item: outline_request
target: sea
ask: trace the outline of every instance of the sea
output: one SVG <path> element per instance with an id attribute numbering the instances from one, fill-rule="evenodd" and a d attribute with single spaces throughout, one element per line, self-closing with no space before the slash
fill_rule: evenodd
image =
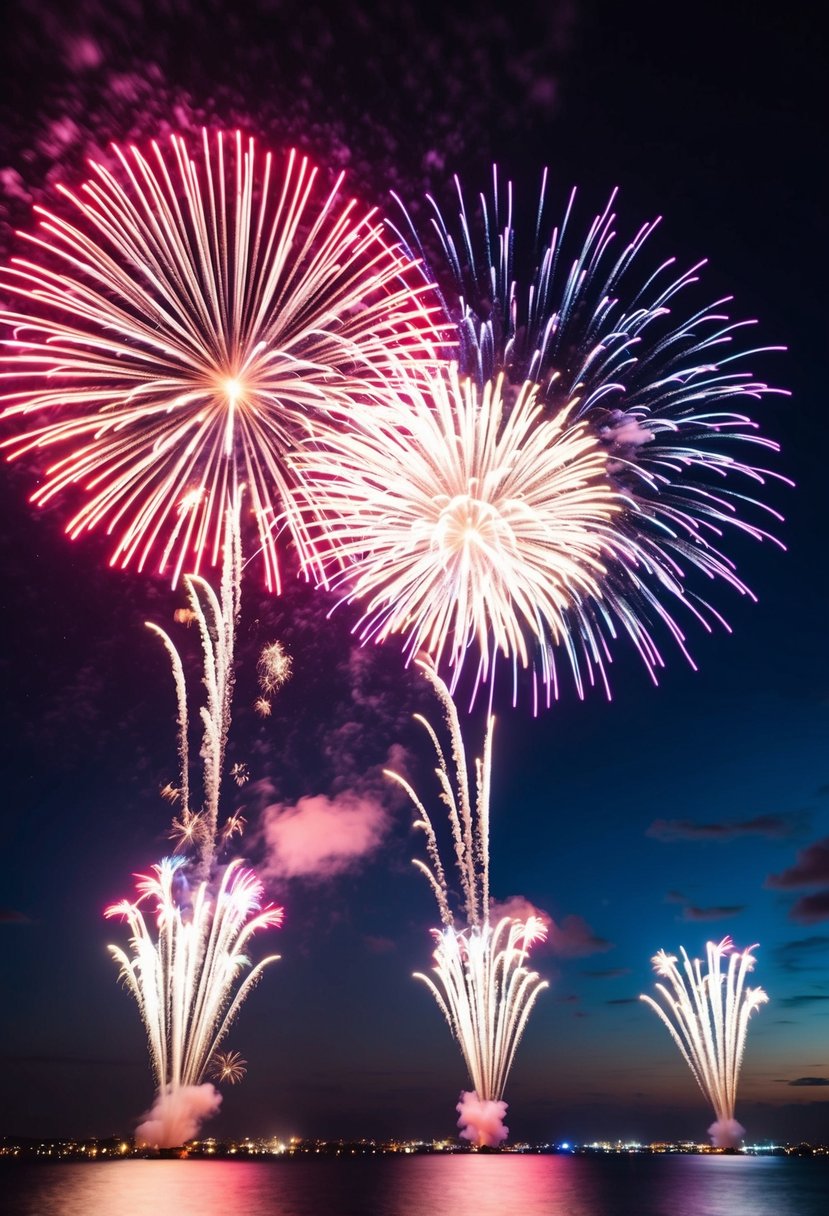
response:
<path id="1" fill-rule="evenodd" d="M 255 1162 L 188 1160 L 129 1160 L 99 1163 L 0 1162 L 0 1213 L 4 1216 L 826 1216 L 829 1211 L 829 1157 L 806 1158 L 735 1156 L 591 1156 L 483 1155 L 336 1158 Z"/>

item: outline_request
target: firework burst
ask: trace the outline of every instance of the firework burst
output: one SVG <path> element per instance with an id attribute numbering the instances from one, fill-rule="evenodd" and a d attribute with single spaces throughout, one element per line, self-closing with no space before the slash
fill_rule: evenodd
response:
<path id="1" fill-rule="evenodd" d="M 412 383 L 405 409 L 376 411 L 372 430 L 345 431 L 325 445 L 296 455 L 303 487 L 294 497 L 314 536 L 316 553 L 336 568 L 331 583 L 347 585 L 346 598 L 362 603 L 361 637 L 381 641 L 393 633 L 404 633 L 409 656 L 425 650 L 439 663 L 444 657 L 457 675 L 471 646 L 479 655 L 479 678 L 487 679 L 497 652 L 526 668 L 534 645 L 543 648 L 545 677 L 552 680 L 550 643 L 565 645 L 578 671 L 574 639 L 581 635 L 595 651 L 598 644 L 591 605 L 601 597 L 609 562 L 636 562 L 636 549 L 623 541 L 614 524 L 623 504 L 606 479 L 604 451 L 584 425 L 572 424 L 567 410 L 544 420 L 535 385 L 526 385 L 509 407 L 502 379 L 486 385 L 481 395 L 469 379 L 460 381 L 453 366 L 447 376 L 435 376 L 425 392 Z"/>
<path id="2" fill-rule="evenodd" d="M 708 630 L 723 617 L 695 591 L 695 575 L 726 583 L 741 594 L 752 595 L 722 546 L 729 530 L 775 540 L 756 519 L 781 517 L 756 497 L 775 474 L 754 463 L 756 452 L 777 450 L 742 410 L 774 390 L 744 369 L 752 350 L 738 349 L 747 323 L 730 321 L 724 299 L 683 315 L 702 263 L 677 276 L 672 259 L 643 272 L 645 246 L 657 225 L 645 224 L 625 248 L 616 248 L 613 196 L 580 245 L 571 243 L 573 201 L 548 236 L 546 183 L 542 188 L 535 229 L 536 269 L 522 289 L 516 270 L 511 188 L 504 199 L 496 177 L 492 200 L 481 199 L 483 239 L 477 242 L 462 194 L 456 229 L 435 209 L 434 226 L 453 285 L 445 307 L 459 322 L 459 376 L 413 385 L 405 371 L 393 382 L 399 399 L 375 430 L 343 428 L 313 452 L 299 452 L 299 515 L 309 523 L 331 583 L 348 587 L 344 598 L 360 602 L 359 632 L 365 638 L 401 633 L 411 656 L 421 647 L 451 668 L 454 688 L 463 661 L 477 662 L 478 679 L 490 677 L 495 653 L 538 673 L 548 701 L 559 693 L 555 654 L 563 647 L 580 696 L 591 683 L 609 688 L 607 669 L 617 635 L 628 634 L 654 681 L 665 663 L 658 634 L 666 633 L 691 661 L 681 615 L 686 612 Z M 557 557 L 570 546 L 571 535 L 557 530 L 556 497 L 571 487 L 560 465 L 569 439 L 576 437 L 584 453 L 594 444 L 582 497 L 584 531 L 594 531 L 593 549 L 578 546 L 565 579 Z M 526 544 L 527 521 L 546 521 L 532 545 Z"/>
<path id="3" fill-rule="evenodd" d="M 532 945 L 547 935 L 540 917 L 517 918 L 505 916 L 492 923 L 489 884 L 489 801 L 493 718 L 489 719 L 482 758 L 475 761 L 475 784 L 473 793 L 458 715 L 448 689 L 427 663 L 418 662 L 441 702 L 449 732 L 451 759 L 448 763 L 437 732 L 424 718 L 417 716 L 430 737 L 436 756 L 440 799 L 447 807 L 457 870 L 462 890 L 463 924 L 457 924 L 435 827 L 419 795 L 401 775 L 390 770 L 386 773 L 405 790 L 417 813 L 415 824 L 426 836 L 428 862 L 414 860 L 435 894 L 442 927 L 432 930 L 435 943 L 433 975 L 415 974 L 428 986 L 462 1052 L 475 1092 L 461 1094 L 459 1127 L 464 1138 L 495 1147 L 506 1138 L 504 1090 L 519 1041 L 537 997 L 548 984 L 525 965 Z"/>
<path id="4" fill-rule="evenodd" d="M 232 1051 L 214 1053 L 210 1065 L 210 1075 L 219 1081 L 225 1081 L 233 1085 L 239 1083 L 247 1073 L 247 1062 L 238 1052 Z"/>
<path id="5" fill-rule="evenodd" d="M 3 416 L 23 430 L 3 442 L 11 456 L 55 453 L 31 499 L 41 505 L 73 488 L 81 500 L 66 529 L 72 537 L 100 525 L 116 538 L 112 563 L 172 571 L 173 579 L 220 559 L 224 518 L 245 482 L 269 586 L 279 586 L 274 517 L 287 488 L 285 458 L 312 420 L 318 430 L 333 407 L 350 413 L 383 390 L 389 358 L 431 359 L 438 339 L 421 274 L 411 260 L 384 237 L 382 221 L 343 198 L 341 177 L 327 193 L 310 163 L 292 152 L 282 167 L 239 134 L 210 136 L 204 131 L 200 154 L 192 156 L 183 138 L 173 136 L 166 151 L 154 142 L 148 152 L 112 146 L 113 169 L 91 161 L 92 176 L 77 192 L 62 188 L 66 214 L 38 209 L 40 229 L 26 236 L 34 257 L 18 257 L 0 272 L 0 286 L 17 306 L 0 312 L 5 327 Z M 308 559 L 306 539 L 297 533 L 293 538 Z"/>
<path id="6" fill-rule="evenodd" d="M 734 1118 L 738 1077 L 743 1056 L 749 1018 L 768 998 L 763 988 L 745 988 L 745 980 L 755 964 L 752 945 L 741 952 L 735 950 L 730 938 L 726 937 L 718 944 L 707 942 L 707 971 L 703 975 L 701 959 L 690 960 L 685 950 L 681 947 L 682 971 L 677 965 L 677 958 L 661 950 L 652 960 L 655 972 L 669 981 L 670 987 L 657 982 L 658 1002 L 646 994 L 639 997 L 655 1011 L 667 1028 L 704 1095 L 715 1109 L 716 1121 L 708 1130 L 716 1146 L 737 1147 L 745 1131 Z M 728 956 L 728 968 L 723 973 L 722 962 Z"/>

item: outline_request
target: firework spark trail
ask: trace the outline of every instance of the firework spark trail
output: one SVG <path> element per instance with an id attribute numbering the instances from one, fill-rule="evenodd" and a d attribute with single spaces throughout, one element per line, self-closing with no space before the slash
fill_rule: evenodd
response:
<path id="1" fill-rule="evenodd" d="M 203 774 L 204 802 L 201 810 L 194 812 L 190 800 L 189 757 L 189 720 L 187 691 L 182 661 L 173 641 L 163 629 L 153 622 L 145 623 L 161 640 L 170 659 L 176 691 L 180 770 L 179 798 L 182 807 L 173 827 L 182 844 L 197 847 L 199 872 L 202 877 L 210 876 L 219 835 L 218 823 L 221 788 L 232 706 L 235 634 L 240 607 L 241 568 L 240 493 L 226 513 L 221 586 L 219 597 L 204 579 L 196 575 L 185 575 L 183 580 L 189 599 L 188 618 L 196 621 L 201 641 L 206 704 L 199 708 L 203 731 L 200 753 Z M 221 832 L 222 841 L 234 834 L 227 822 Z M 289 674 L 291 661 L 286 657 Z"/>
<path id="2" fill-rule="evenodd" d="M 607 683 L 612 644 L 619 633 L 630 636 L 654 682 L 664 664 L 657 633 L 665 630 L 693 665 L 674 605 L 680 605 L 707 630 L 724 620 L 693 588 L 693 572 L 752 595 L 721 546 L 728 529 L 780 543 L 749 516 L 755 509 L 779 521 L 779 514 L 732 481 L 761 490 L 770 478 L 787 481 L 740 454 L 751 449 L 778 450 L 742 411 L 744 404 L 776 391 L 743 369 L 746 358 L 761 351 L 733 349 L 748 322 L 732 322 L 721 299 L 684 317 L 674 315 L 696 282 L 702 262 L 677 277 L 672 260 L 640 275 L 644 247 L 657 225 L 645 224 L 625 248 L 616 250 L 612 199 L 572 255 L 569 234 L 573 201 L 544 244 L 546 181 L 542 188 L 536 223 L 537 268 L 528 286 L 520 287 L 515 273 L 511 186 L 504 207 L 496 175 L 492 202 L 481 198 L 484 237 L 480 251 L 460 188 L 459 233 L 435 210 L 433 223 L 456 284 L 446 310 L 459 318 L 461 388 L 437 378 L 425 389 L 397 376 L 398 405 L 375 431 L 328 436 L 337 449 L 299 454 L 300 484 L 293 506 L 311 527 L 324 569 L 363 608 L 358 629 L 364 639 L 401 631 L 410 655 L 422 646 L 453 668 L 453 688 L 466 655 L 478 653 L 478 680 L 488 678 L 496 650 L 525 667 L 527 649 L 537 650 L 533 664 L 549 702 L 559 692 L 554 649 L 563 645 L 580 696 L 588 684 Z M 560 596 L 561 572 L 555 561 L 549 586 L 532 566 L 534 548 L 513 532 L 515 517 L 535 518 L 544 510 L 548 530 L 538 541 L 556 554 L 570 539 L 556 534 L 553 499 L 560 489 L 559 466 L 546 456 L 535 432 L 548 426 L 550 438 L 580 422 L 582 443 L 594 439 L 603 470 L 602 508 L 614 513 L 604 530 L 603 570 L 583 568 L 599 585 L 588 590 L 581 578 L 567 582 L 567 621 L 561 606 L 554 625 L 532 608 L 539 596 Z M 499 563 L 510 562 L 513 579 L 499 580 Z M 473 447 L 467 439 L 479 429 L 490 438 Z M 533 575 L 532 592 L 515 568 Z M 595 526 L 596 499 L 584 525 Z M 530 399 L 540 408 L 527 418 Z"/>
<path id="3" fill-rule="evenodd" d="M 547 933 L 541 918 L 501 917 L 495 925 L 490 922 L 489 865 L 489 800 L 493 718 L 489 719 L 482 758 L 475 761 L 473 794 L 458 714 L 448 689 L 428 663 L 418 662 L 443 707 L 452 752 L 447 760 L 436 729 L 418 715 L 435 749 L 440 796 L 448 811 L 456 867 L 461 883 L 464 925 L 457 927 L 435 827 L 419 795 L 400 774 L 387 769 L 387 775 L 404 789 L 418 814 L 414 825 L 425 833 L 428 863 L 418 859 L 413 862 L 425 876 L 435 896 L 443 928 L 432 931 L 435 942 L 433 977 L 415 973 L 431 992 L 463 1054 L 475 1093 L 462 1093 L 459 1106 L 461 1137 L 495 1147 L 506 1138 L 504 1089 L 520 1038 L 538 995 L 548 984 L 525 965 L 532 945 Z"/>
<path id="4" fill-rule="evenodd" d="M 217 1094 L 212 1110 L 203 1080 L 243 1002 L 265 967 L 280 956 L 272 954 L 252 967 L 246 952 L 251 938 L 257 931 L 282 924 L 282 909 L 269 905 L 261 909 L 263 887 L 238 859 L 227 866 L 212 896 L 206 880 L 190 891 L 185 875 L 185 858 L 165 858 L 150 875 L 139 875 L 135 902 L 124 900 L 107 908 L 105 916 L 125 918 L 131 931 L 130 954 L 115 945 L 108 948 L 120 967 L 120 977 L 136 1001 L 147 1033 L 158 1097 L 148 1122 L 138 1129 L 138 1141 L 168 1147 L 182 1142 L 181 1120 L 185 1116 L 198 1120 L 218 1106 Z M 250 967 L 247 976 L 236 986 L 241 973 Z"/>
<path id="5" fill-rule="evenodd" d="M 738 1077 L 744 1051 L 748 1022 L 752 1013 L 769 999 L 763 988 L 745 988 L 745 979 L 754 966 L 753 945 L 739 953 L 728 936 L 718 944 L 707 942 L 707 972 L 702 974 L 700 959 L 690 960 L 684 948 L 680 948 L 683 964 L 680 971 L 676 958 L 661 950 L 652 960 L 655 972 L 669 981 L 672 988 L 658 982 L 656 988 L 662 1004 L 643 994 L 640 998 L 653 1008 L 667 1028 L 703 1093 L 714 1108 L 717 1120 L 708 1130 L 716 1146 L 737 1148 L 745 1131 L 734 1118 Z M 729 956 L 727 971 L 723 973 L 721 966 L 724 956 Z"/>
<path id="6" fill-rule="evenodd" d="M 154 142 L 149 153 L 112 146 L 116 170 L 90 161 L 92 176 L 77 192 L 60 188 L 70 218 L 38 208 L 40 231 L 23 235 L 35 251 L 0 270 L 0 286 L 18 307 L 0 310 L 0 320 L 11 335 L 4 340 L 2 417 L 25 429 L 3 441 L 12 456 L 57 452 L 31 499 L 40 505 L 76 486 L 84 499 L 66 527 L 71 537 L 101 525 L 116 538 L 112 563 L 172 570 L 173 580 L 220 559 L 224 516 L 245 482 L 269 587 L 280 585 L 274 519 L 287 488 L 286 452 L 300 440 L 311 421 L 319 432 L 333 408 L 349 413 L 364 407 L 385 390 L 389 358 L 431 363 L 442 342 L 431 289 L 417 266 L 383 235 L 383 224 L 373 211 L 360 216 L 354 202 L 342 199 L 342 175 L 326 195 L 308 161 L 291 152 L 281 172 L 270 153 L 258 154 L 252 139 L 218 133 L 212 143 L 205 130 L 200 157 L 191 157 L 184 139 L 174 135 L 166 153 Z M 296 532 L 293 539 L 310 562 L 306 537 Z"/>

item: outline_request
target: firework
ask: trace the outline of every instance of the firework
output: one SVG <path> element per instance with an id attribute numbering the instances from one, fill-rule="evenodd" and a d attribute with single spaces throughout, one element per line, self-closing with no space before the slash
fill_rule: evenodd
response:
<path id="1" fill-rule="evenodd" d="M 247 1061 L 241 1057 L 240 1053 L 232 1051 L 214 1053 L 211 1061 L 210 1070 L 211 1075 L 218 1081 L 225 1081 L 234 1085 L 240 1082 L 247 1073 Z"/>
<path id="2" fill-rule="evenodd" d="M 451 669 L 454 689 L 462 663 L 477 663 L 478 679 L 490 678 L 495 654 L 537 674 L 549 702 L 559 691 L 555 654 L 561 647 L 580 695 L 594 682 L 609 688 L 607 669 L 617 635 L 629 635 L 654 681 L 665 663 L 659 633 L 672 637 L 688 658 L 683 611 L 709 629 L 723 617 L 695 592 L 695 574 L 751 595 L 721 544 L 729 529 L 772 541 L 761 516 L 781 517 L 754 496 L 774 474 L 754 463 L 754 452 L 778 449 L 742 411 L 747 403 L 776 391 L 743 370 L 751 351 L 735 350 L 747 323 L 728 320 L 725 299 L 683 315 L 701 266 L 677 276 L 672 260 L 643 273 L 644 248 L 656 225 L 646 224 L 626 247 L 617 251 L 611 200 L 580 245 L 570 248 L 573 202 L 546 240 L 546 185 L 542 189 L 536 225 L 537 269 L 522 288 L 515 269 L 511 189 L 505 206 L 497 180 L 492 201 L 482 198 L 484 240 L 478 245 L 461 193 L 458 232 L 435 209 L 434 224 L 454 285 L 446 309 L 459 319 L 459 373 L 412 384 L 409 372 L 396 377 L 397 408 L 324 438 L 317 451 L 297 453 L 296 513 L 309 524 L 328 580 L 361 606 L 358 631 L 364 639 L 400 634 L 410 657 L 422 648 Z M 568 452 L 576 443 L 590 468 L 574 499 Z M 580 526 L 593 543 L 580 539 L 565 572 L 561 565 Z"/>
<path id="3" fill-rule="evenodd" d="M 148 875 L 138 875 L 138 896 L 134 902 L 124 900 L 106 909 L 106 917 L 123 917 L 131 930 L 130 953 L 114 945 L 108 948 L 119 965 L 122 980 L 135 999 L 147 1032 L 158 1095 L 152 1114 L 136 1134 L 139 1141 L 167 1147 L 182 1142 L 182 1121 L 190 1110 L 197 1124 L 201 1112 L 198 1103 L 210 1098 L 202 1082 L 209 1067 L 216 1068 L 217 1053 L 243 1001 L 266 967 L 280 956 L 269 956 L 252 967 L 245 950 L 256 931 L 282 924 L 283 909 L 261 905 L 263 889 L 256 877 L 236 860 L 226 867 L 213 895 L 206 880 L 192 889 L 187 881 L 185 858 L 166 858 Z M 240 975 L 250 967 L 240 984 Z"/>
<path id="4" fill-rule="evenodd" d="M 243 1000 L 275 955 L 254 966 L 240 984 L 237 980 L 251 964 L 244 951 L 257 930 L 282 924 L 282 908 L 260 909 L 263 887 L 238 859 L 217 871 L 216 856 L 244 831 L 245 819 L 238 810 L 219 823 L 220 799 L 232 705 L 235 628 L 238 615 L 241 575 L 239 495 L 226 514 L 221 588 L 218 596 L 198 574 L 183 576 L 190 606 L 177 618 L 197 627 L 202 653 L 202 682 L 206 696 L 199 714 L 203 728 L 200 750 L 203 799 L 199 809 L 194 809 L 190 767 L 190 716 L 183 662 L 171 638 L 153 622 L 147 624 L 163 642 L 171 663 L 176 691 L 180 785 L 167 784 L 161 794 L 177 808 L 172 834 L 184 856 L 164 859 L 151 876 L 139 876 L 139 898 L 108 907 L 106 916 L 124 916 L 131 930 L 130 956 L 121 947 L 109 947 L 121 967 L 121 976 L 136 1000 L 147 1031 L 157 1090 L 155 1105 L 136 1133 L 140 1142 L 170 1146 L 194 1135 L 202 1119 L 216 1111 L 220 1098 L 204 1075 L 235 1083 L 245 1074 L 245 1063 L 238 1054 L 218 1051 Z M 235 762 L 227 774 L 240 787 L 250 778 L 247 764 Z M 275 642 L 271 648 L 278 648 L 289 674 L 290 659 Z M 153 904 L 154 921 L 145 915 L 145 904 Z"/>
<path id="5" fill-rule="evenodd" d="M 527 385 L 508 409 L 502 379 L 486 385 L 481 396 L 469 378 L 461 382 L 454 368 L 432 380 L 427 392 L 412 384 L 405 411 L 376 411 L 377 425 L 370 430 L 344 432 L 323 448 L 309 449 L 295 457 L 305 486 L 293 498 L 308 517 L 318 553 L 345 567 L 331 582 L 347 584 L 347 599 L 365 601 L 360 636 L 381 641 L 393 633 L 404 632 L 409 655 L 425 650 L 439 663 L 444 656 L 457 675 L 471 646 L 479 653 L 479 678 L 487 679 L 497 652 L 527 667 L 533 643 L 545 648 L 548 638 L 567 647 L 577 671 L 574 637 L 580 633 L 597 649 L 598 641 L 590 605 L 601 597 L 609 560 L 636 562 L 636 551 L 617 534 L 615 520 L 623 506 L 606 478 L 604 452 L 584 425 L 571 425 L 568 412 L 543 420 L 535 386 Z"/>
<path id="6" fill-rule="evenodd" d="M 440 797 L 447 807 L 457 869 L 462 890 L 463 922 L 459 927 L 451 905 L 450 891 L 434 825 L 418 794 L 398 772 L 386 772 L 406 791 L 418 815 L 414 825 L 425 833 L 428 861 L 414 860 L 435 894 L 442 928 L 432 930 L 435 943 L 433 975 L 415 974 L 429 988 L 462 1052 L 475 1092 L 462 1094 L 458 1107 L 462 1137 L 495 1147 L 509 1134 L 503 1122 L 507 1106 L 502 1097 L 517 1046 L 537 997 L 548 984 L 525 965 L 533 943 L 543 939 L 547 931 L 541 919 L 531 915 L 525 920 L 507 916 L 490 922 L 489 865 L 489 799 L 493 718 L 489 719 L 482 758 L 475 761 L 475 791 L 473 795 L 459 719 L 448 689 L 427 663 L 418 662 L 441 702 L 450 736 L 451 760 L 447 762 L 437 731 L 419 715 L 435 749 Z"/>
<path id="7" fill-rule="evenodd" d="M 738 1076 L 743 1055 L 749 1017 L 769 999 L 762 988 L 745 988 L 745 978 L 754 968 L 753 946 L 737 952 L 727 936 L 718 944 L 707 942 L 707 972 L 703 975 L 701 959 L 690 960 L 685 950 L 681 947 L 682 971 L 677 965 L 678 959 L 661 950 L 652 960 L 655 972 L 669 981 L 671 988 L 658 982 L 656 987 L 661 1003 L 646 995 L 639 997 L 653 1008 L 667 1028 L 703 1093 L 714 1108 L 717 1121 L 708 1129 L 715 1145 L 722 1147 L 737 1147 L 745 1131 L 734 1118 Z M 727 970 L 722 972 L 722 962 L 728 956 Z"/>
<path id="8" fill-rule="evenodd" d="M 241 562 L 239 512 L 241 500 L 238 496 L 226 515 L 221 587 L 219 597 L 202 577 L 189 574 L 183 580 L 189 598 L 188 623 L 196 621 L 202 648 L 203 675 L 202 684 L 206 691 L 206 704 L 200 707 L 203 735 L 199 754 L 202 762 L 203 803 L 200 810 L 194 811 L 191 800 L 188 696 L 182 660 L 170 636 L 154 622 L 146 622 L 147 626 L 161 639 L 170 660 L 176 690 L 180 784 L 172 788 L 180 812 L 173 822 L 173 832 L 180 846 L 196 853 L 201 877 L 209 877 L 218 839 L 225 843 L 241 828 L 239 816 L 233 816 L 219 829 L 220 797 L 228 735 L 230 727 L 233 689 L 235 629 L 240 606 Z M 240 762 L 230 767 L 230 775 L 239 786 L 248 778 L 247 766 Z"/>
<path id="9" fill-rule="evenodd" d="M 200 154 L 192 156 L 183 138 L 172 136 L 167 151 L 154 142 L 148 152 L 112 146 L 113 169 L 90 161 L 92 176 L 76 191 L 60 189 L 66 208 L 58 214 L 38 208 L 40 228 L 26 237 L 34 252 L 0 270 L 0 285 L 16 306 L 0 312 L 5 327 L 3 416 L 23 429 L 3 442 L 11 456 L 55 454 L 31 500 L 43 505 L 74 486 L 83 500 L 66 528 L 71 537 L 100 526 L 115 537 L 112 564 L 156 567 L 177 577 L 220 558 L 224 519 L 245 482 L 269 587 L 279 586 L 274 514 L 286 491 L 285 453 L 300 440 L 312 419 L 318 431 L 333 408 L 350 413 L 384 390 L 388 358 L 429 360 L 440 342 L 422 276 L 411 260 L 384 237 L 382 221 L 343 198 L 341 176 L 329 191 L 321 188 L 316 169 L 292 151 L 282 169 L 240 134 L 210 136 L 204 131 Z M 305 537 L 293 537 L 308 560 Z"/>

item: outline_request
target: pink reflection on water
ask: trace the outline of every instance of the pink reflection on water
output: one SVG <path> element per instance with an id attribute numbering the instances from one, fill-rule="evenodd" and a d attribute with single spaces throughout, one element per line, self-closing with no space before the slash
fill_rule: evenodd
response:
<path id="1" fill-rule="evenodd" d="M 387 1210 L 398 1216 L 422 1216 L 426 1213 L 450 1213 L 454 1216 L 550 1216 L 597 1216 L 602 1210 L 597 1204 L 596 1179 L 584 1160 L 569 1157 L 499 1154 L 465 1154 L 451 1157 L 424 1157 L 406 1163 L 407 1169 L 388 1178 L 395 1192 Z"/>

